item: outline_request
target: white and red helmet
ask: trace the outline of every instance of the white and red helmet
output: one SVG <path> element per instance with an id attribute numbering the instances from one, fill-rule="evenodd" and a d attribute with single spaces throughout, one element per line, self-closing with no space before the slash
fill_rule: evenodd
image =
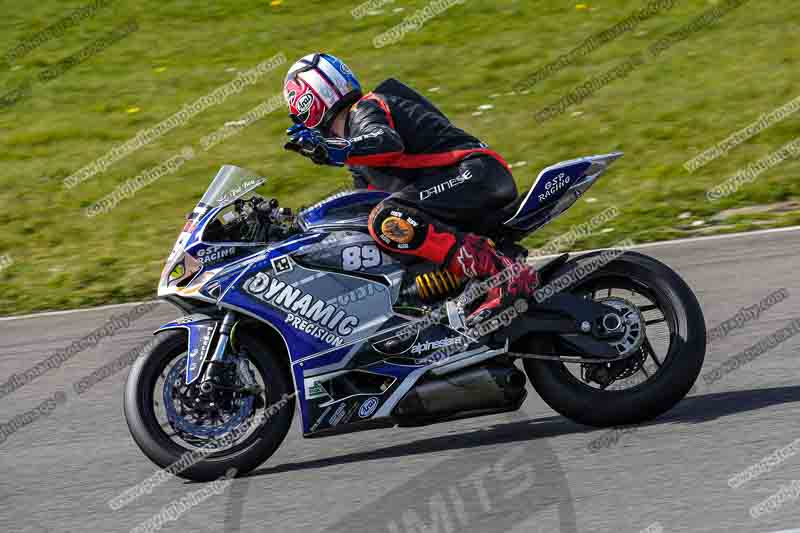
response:
<path id="1" fill-rule="evenodd" d="M 363 97 L 359 81 L 348 67 L 340 60 L 332 55 L 316 53 L 304 57 L 292 65 L 284 81 L 284 96 L 289 107 L 290 115 L 295 123 L 302 124 L 309 128 L 315 128 L 322 131 L 327 130 L 338 112 Z"/>

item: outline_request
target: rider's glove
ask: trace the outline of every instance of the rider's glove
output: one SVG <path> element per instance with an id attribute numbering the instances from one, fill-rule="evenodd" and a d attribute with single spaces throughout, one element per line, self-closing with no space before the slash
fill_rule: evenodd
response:
<path id="1" fill-rule="evenodd" d="M 312 159 L 314 163 L 336 166 L 344 166 L 351 149 L 351 144 L 347 139 L 339 138 L 326 138 L 316 130 L 310 129 L 301 124 L 297 124 L 287 129 L 287 134 L 291 137 L 284 147 L 288 150 L 292 150 Z"/>

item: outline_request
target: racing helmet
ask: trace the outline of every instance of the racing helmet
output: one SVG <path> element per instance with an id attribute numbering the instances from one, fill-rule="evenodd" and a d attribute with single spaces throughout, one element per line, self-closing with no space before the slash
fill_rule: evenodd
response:
<path id="1" fill-rule="evenodd" d="M 284 81 L 284 96 L 289 107 L 290 116 L 295 123 L 324 132 L 328 130 L 337 114 L 343 109 L 353 104 L 362 97 L 361 85 L 351 70 L 339 59 L 329 54 L 315 53 L 303 57 L 291 66 Z"/>

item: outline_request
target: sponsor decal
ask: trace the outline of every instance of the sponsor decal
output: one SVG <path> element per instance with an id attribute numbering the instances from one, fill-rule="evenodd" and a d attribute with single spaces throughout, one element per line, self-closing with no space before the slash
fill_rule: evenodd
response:
<path id="1" fill-rule="evenodd" d="M 233 201 L 251 190 L 256 188 L 265 182 L 266 178 L 255 178 L 243 182 L 239 185 L 226 193 L 216 202 L 216 206 L 221 206 Z"/>
<path id="2" fill-rule="evenodd" d="M 420 200 L 424 200 L 433 196 L 452 189 L 461 185 L 465 182 L 473 178 L 471 171 L 467 170 L 458 176 L 426 190 L 420 191 Z"/>
<path id="3" fill-rule="evenodd" d="M 236 248 L 232 247 L 215 247 L 217 246 L 198 250 L 196 255 L 201 264 L 205 266 L 213 264 L 232 256 L 236 253 Z"/>
<path id="4" fill-rule="evenodd" d="M 308 112 L 312 105 L 314 100 L 314 95 L 310 92 L 306 92 L 297 99 L 295 106 L 299 114 L 303 114 Z"/>
<path id="5" fill-rule="evenodd" d="M 343 420 L 343 423 L 349 423 L 358 409 L 358 404 L 359 403 L 355 402 L 346 414 Z"/>
<path id="6" fill-rule="evenodd" d="M 379 399 L 376 397 L 371 397 L 365 401 L 358 410 L 358 414 L 360 418 L 367 418 L 371 416 L 376 410 L 379 404 Z"/>
<path id="7" fill-rule="evenodd" d="M 346 305 L 357 302 L 381 292 L 384 292 L 388 289 L 382 285 L 374 283 L 366 283 L 347 293 L 341 294 L 328 300 L 328 303 L 332 303 L 337 302 L 341 305 Z"/>
<path id="8" fill-rule="evenodd" d="M 195 379 L 197 377 L 200 363 L 205 359 L 205 356 L 209 350 L 211 341 L 216 330 L 216 325 L 205 327 L 205 330 L 199 344 L 193 347 L 189 355 L 190 366 L 187 369 L 187 378 Z"/>
<path id="9" fill-rule="evenodd" d="M 193 322 L 201 320 L 208 320 L 209 317 L 203 315 L 193 314 L 191 315 L 186 315 L 175 320 L 173 324 L 180 325 L 184 325 Z"/>
<path id="10" fill-rule="evenodd" d="M 330 397 L 326 390 L 322 384 L 322 379 L 313 378 L 309 378 L 304 380 L 305 388 L 305 396 L 308 400 L 320 398 L 326 398 Z"/>
<path id="11" fill-rule="evenodd" d="M 345 403 L 341 403 L 337 409 L 330 418 L 329 423 L 331 427 L 335 427 L 344 417 L 346 413 L 346 407 Z"/>
<path id="12" fill-rule="evenodd" d="M 332 87 L 326 83 L 316 87 L 317 91 L 318 91 L 321 98 L 324 102 L 333 102 L 337 100 L 337 96 L 334 92 Z"/>
<path id="13" fill-rule="evenodd" d="M 219 292 L 221 287 L 218 281 L 214 281 L 203 287 L 203 292 L 209 296 L 215 298 L 219 297 Z"/>
<path id="14" fill-rule="evenodd" d="M 401 244 L 408 244 L 413 240 L 414 234 L 414 227 L 407 221 L 394 214 L 393 210 L 392 215 L 388 217 L 381 223 L 381 238 L 386 241 L 386 239 Z"/>
<path id="15" fill-rule="evenodd" d="M 569 184 L 571 180 L 570 176 L 563 172 L 545 184 L 545 192 L 538 195 L 539 201 L 542 202 L 555 195 Z"/>
<path id="16" fill-rule="evenodd" d="M 320 426 L 327 415 L 333 408 L 332 404 L 326 408 L 314 424 L 310 429 L 310 432 L 313 432 L 317 430 L 319 426 Z"/>
<path id="17" fill-rule="evenodd" d="M 438 340 L 422 342 L 414 345 L 411 349 L 411 353 L 416 354 L 421 354 L 436 349 L 444 348 L 446 347 L 463 344 L 465 341 L 464 337 L 459 336 L 457 337 L 451 337 Z"/>
<path id="18" fill-rule="evenodd" d="M 367 133 L 354 137 L 350 139 L 350 143 L 354 144 L 363 141 L 377 138 L 383 135 L 384 130 L 378 130 L 373 132 Z"/>
<path id="19" fill-rule="evenodd" d="M 279 274 L 292 271 L 293 269 L 293 263 L 289 256 L 282 256 L 277 258 L 272 258 L 271 263 L 275 274 Z"/>
<path id="20" fill-rule="evenodd" d="M 272 277 L 263 272 L 260 272 L 245 282 L 242 287 L 245 292 L 263 301 L 288 312 L 285 320 L 288 325 L 319 339 L 333 346 L 339 346 L 344 343 L 342 336 L 350 335 L 359 324 L 359 318 L 348 314 L 337 306 L 326 302 L 306 293 L 300 289 Z"/>
<path id="21" fill-rule="evenodd" d="M 472 278 L 477 277 L 476 263 L 475 258 L 467 249 L 467 248 L 463 246 L 458 249 L 457 259 L 462 270 L 467 277 Z"/>

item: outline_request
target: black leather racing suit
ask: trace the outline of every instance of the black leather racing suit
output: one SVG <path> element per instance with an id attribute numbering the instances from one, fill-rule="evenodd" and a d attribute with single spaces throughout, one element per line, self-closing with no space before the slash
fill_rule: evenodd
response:
<path id="1" fill-rule="evenodd" d="M 381 247 L 395 252 L 419 256 L 444 265 L 462 240 L 464 232 L 487 233 L 490 225 L 498 223 L 489 215 L 516 200 L 517 192 L 513 177 L 505 161 L 482 142 L 453 125 L 430 101 L 397 80 L 388 79 L 350 108 L 345 128 L 345 135 L 353 145 L 346 163 L 352 172 L 356 188 L 373 188 L 393 193 L 372 211 L 370 232 Z"/>

